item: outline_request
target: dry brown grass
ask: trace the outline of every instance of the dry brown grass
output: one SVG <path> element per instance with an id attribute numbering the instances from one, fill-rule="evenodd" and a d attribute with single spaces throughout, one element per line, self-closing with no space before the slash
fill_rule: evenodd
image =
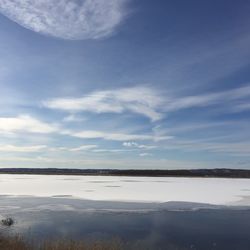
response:
<path id="1" fill-rule="evenodd" d="M 101 241 L 91 242 L 89 243 L 82 241 L 67 240 L 47 241 L 38 245 L 34 243 L 32 244 L 29 243 L 25 241 L 25 240 L 18 236 L 0 236 L 0 249 L 3 250 L 121 250 L 123 249 L 121 240 Z"/>
<path id="2" fill-rule="evenodd" d="M 40 249 L 43 250 L 121 250 L 122 248 L 122 244 L 119 240 L 105 241 L 100 241 L 89 243 L 88 243 L 81 241 L 74 241 L 70 240 L 70 241 L 65 240 L 61 240 L 59 241 L 54 241 L 46 242 L 42 245 Z"/>
<path id="3" fill-rule="evenodd" d="M 4 236 L 0 236 L 0 249 L 3 250 L 31 250 L 31 249 L 28 245 L 21 237 L 17 236 L 10 237 Z"/>

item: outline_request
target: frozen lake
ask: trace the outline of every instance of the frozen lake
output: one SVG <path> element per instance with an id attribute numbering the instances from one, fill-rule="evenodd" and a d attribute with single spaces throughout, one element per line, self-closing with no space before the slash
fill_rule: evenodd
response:
<path id="1" fill-rule="evenodd" d="M 203 203 L 217 205 L 233 205 L 250 206 L 250 179 L 233 179 L 211 178 L 183 178 L 161 177 L 132 177 L 110 176 L 93 176 L 35 175 L 16 175 L 0 174 L 0 195 L 22 196 L 50 197 L 84 199 L 88 200 L 103 201 L 138 202 L 151 202 L 160 203 L 173 201 Z"/>
<path id="2" fill-rule="evenodd" d="M 28 240 L 39 242 L 50 239 L 77 239 L 86 241 L 97 240 L 111 240 L 115 237 L 119 239 L 127 250 L 150 249 L 193 249 L 248 250 L 250 243 L 250 179 L 194 178 L 148 177 L 93 176 L 33 175 L 5 175 L 0 175 L 0 219 L 8 217 L 14 218 L 15 223 L 10 229 L 0 225 L 0 233 L 17 234 Z"/>

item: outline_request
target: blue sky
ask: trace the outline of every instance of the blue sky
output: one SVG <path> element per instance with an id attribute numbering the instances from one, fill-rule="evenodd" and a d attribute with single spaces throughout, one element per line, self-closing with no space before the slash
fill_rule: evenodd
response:
<path id="1" fill-rule="evenodd" d="M 236 2 L 230 0 L 202 1 L 195 0 L 185 1 L 161 0 L 157 1 L 119 0 L 32 0 L 0 0 L 0 106 L 0 167 L 52 167 L 85 168 L 159 168 L 163 169 L 227 167 L 232 168 L 250 168 L 250 134 L 249 130 L 250 112 L 250 20 L 249 16 L 250 2 L 242 0 Z"/>

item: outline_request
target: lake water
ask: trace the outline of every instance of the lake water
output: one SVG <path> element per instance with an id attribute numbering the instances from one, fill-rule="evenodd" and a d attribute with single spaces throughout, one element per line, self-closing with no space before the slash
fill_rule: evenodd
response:
<path id="1" fill-rule="evenodd" d="M 246 179 L 190 178 L 124 177 L 66 176 L 14 175 L 0 175 L 0 217 L 12 216 L 15 220 L 14 227 L 6 228 L 2 227 L 1 230 L 10 234 L 21 233 L 25 238 L 39 241 L 44 239 L 55 238 L 85 239 L 89 240 L 118 238 L 124 243 L 125 249 L 201 249 L 250 250 L 250 180 Z"/>

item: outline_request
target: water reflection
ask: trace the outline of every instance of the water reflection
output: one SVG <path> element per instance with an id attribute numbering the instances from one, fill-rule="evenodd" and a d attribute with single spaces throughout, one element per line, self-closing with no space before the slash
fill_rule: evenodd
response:
<path id="1" fill-rule="evenodd" d="M 107 240 L 109 239 L 118 238 L 123 241 L 127 249 L 201 249 L 249 250 L 250 242 L 250 210 L 238 207 L 237 209 L 229 209 L 225 207 L 213 207 L 207 208 L 204 204 L 204 208 L 197 210 L 202 204 L 186 204 L 186 208 L 181 211 L 169 211 L 170 207 L 152 204 L 121 203 L 85 201 L 63 198 L 39 198 L 1 197 L 2 205 L 1 214 L 10 215 L 15 218 L 17 223 L 13 226 L 10 233 L 20 233 L 28 239 L 32 239 L 41 240 L 51 238 L 64 238 L 94 240 L 99 239 Z"/>

